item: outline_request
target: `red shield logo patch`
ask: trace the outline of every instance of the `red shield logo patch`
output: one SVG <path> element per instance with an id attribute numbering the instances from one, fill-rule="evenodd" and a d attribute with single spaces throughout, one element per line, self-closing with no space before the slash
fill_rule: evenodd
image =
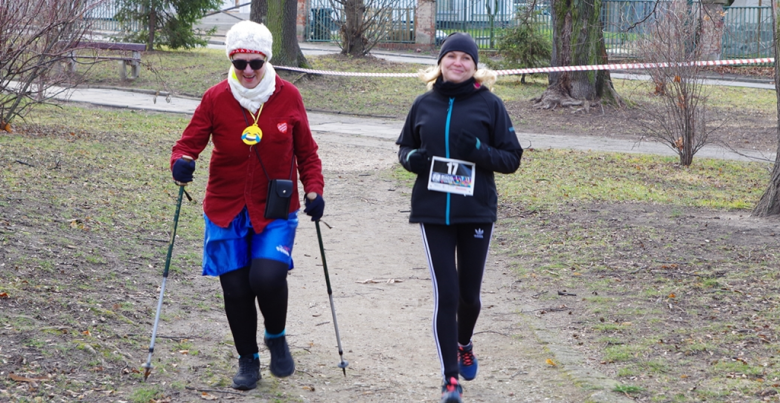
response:
<path id="1" fill-rule="evenodd" d="M 287 131 L 287 123 L 285 122 L 284 122 L 277 124 L 277 126 L 278 130 L 282 133 L 286 133 Z"/>

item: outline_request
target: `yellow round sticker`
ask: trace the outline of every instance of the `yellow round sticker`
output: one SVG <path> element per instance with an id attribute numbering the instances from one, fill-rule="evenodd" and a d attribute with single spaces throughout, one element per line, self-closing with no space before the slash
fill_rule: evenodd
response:
<path id="1" fill-rule="evenodd" d="M 243 133 L 241 137 L 244 143 L 248 145 L 254 145 L 260 142 L 262 137 L 262 131 L 256 124 L 246 128 Z"/>

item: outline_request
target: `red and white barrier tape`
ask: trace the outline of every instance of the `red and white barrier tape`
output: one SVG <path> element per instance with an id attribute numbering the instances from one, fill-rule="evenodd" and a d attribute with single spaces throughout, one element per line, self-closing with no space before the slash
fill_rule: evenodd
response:
<path id="1" fill-rule="evenodd" d="M 287 70 L 311 74 L 326 75 L 342 76 L 365 77 L 417 77 L 419 73 L 374 73 L 352 72 L 344 72 L 321 70 L 317 70 L 283 66 L 279 66 L 273 65 L 274 69 L 279 70 Z"/>
<path id="2" fill-rule="evenodd" d="M 557 72 L 578 71 L 617 70 L 637 70 L 661 68 L 665 68 L 673 66 L 684 66 L 688 65 L 699 66 L 741 65 L 750 64 L 770 64 L 774 63 L 774 58 L 755 58 L 751 59 L 737 59 L 706 61 L 699 61 L 684 63 L 644 63 L 589 65 L 552 67 L 533 68 L 502 70 L 496 70 L 497 75 L 514 75 Z M 419 73 L 379 73 L 345 72 L 307 69 L 294 67 L 278 66 L 274 66 L 275 69 L 294 71 L 311 74 L 342 76 L 365 77 L 417 77 Z"/>

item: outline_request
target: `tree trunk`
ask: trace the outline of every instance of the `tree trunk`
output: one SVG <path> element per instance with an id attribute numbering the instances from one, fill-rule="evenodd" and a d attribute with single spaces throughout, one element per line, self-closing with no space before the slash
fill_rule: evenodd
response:
<path id="1" fill-rule="evenodd" d="M 149 18 L 148 35 L 146 47 L 146 51 L 150 51 L 154 50 L 154 43 L 157 20 L 156 7 L 154 1 L 151 1 L 149 5 Z"/>
<path id="2" fill-rule="evenodd" d="M 347 0 L 343 2 L 344 7 L 345 21 L 341 28 L 344 45 L 341 53 L 357 57 L 363 57 L 367 52 L 367 48 L 368 41 L 365 35 L 363 24 L 365 9 L 365 3 L 361 0 Z"/>
<path id="3" fill-rule="evenodd" d="M 297 18 L 297 0 L 252 0 L 250 15 L 250 20 L 256 22 L 265 24 L 271 32 L 273 36 L 273 58 L 272 63 L 279 66 L 302 67 L 307 67 L 307 62 L 297 42 L 296 22 Z M 268 15 L 275 16 L 279 16 L 279 18 L 267 18 Z"/>
<path id="4" fill-rule="evenodd" d="M 604 64 L 608 63 L 600 18 L 601 0 L 584 1 L 572 0 L 552 0 L 551 15 L 553 27 L 553 40 L 551 66 L 567 66 Z M 608 71 L 591 71 L 587 72 L 557 72 L 548 74 L 549 85 L 544 94 L 534 100 L 538 108 L 553 108 L 559 106 L 581 106 L 586 109 L 590 106 L 590 102 L 605 98 L 617 103 L 618 101 Z"/>
<path id="5" fill-rule="evenodd" d="M 267 25 L 268 4 L 266 0 L 252 0 L 250 8 L 250 21 L 261 23 Z"/>
<path id="6" fill-rule="evenodd" d="M 778 148 L 776 152 L 776 159 L 772 171 L 770 181 L 767 188 L 752 212 L 752 216 L 763 217 L 772 216 L 780 214 L 780 64 L 775 61 L 774 68 L 775 72 L 774 79 L 777 101 L 777 124 L 776 133 L 778 141 Z M 775 60 L 780 60 L 780 44 L 778 40 L 777 4 L 772 0 L 772 7 L 773 39 L 774 56 Z"/>

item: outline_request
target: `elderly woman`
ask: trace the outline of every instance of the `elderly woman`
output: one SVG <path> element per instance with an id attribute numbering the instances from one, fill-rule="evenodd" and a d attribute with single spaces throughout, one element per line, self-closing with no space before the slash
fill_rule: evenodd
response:
<path id="1" fill-rule="evenodd" d="M 305 212 L 316 221 L 322 216 L 325 204 L 322 197 L 324 182 L 318 148 L 311 134 L 301 96 L 293 85 L 277 76 L 270 62 L 272 55 L 272 35 L 264 25 L 242 20 L 226 33 L 226 53 L 232 65 L 226 79 L 206 91 L 187 128 L 173 147 L 170 160 L 174 180 L 179 183 L 192 182 L 197 158 L 211 140 L 213 146 L 205 197 L 203 202 L 205 229 L 203 275 L 219 276 L 224 296 L 225 311 L 239 357 L 238 372 L 233 379 L 233 388 L 247 390 L 255 388 L 261 377 L 259 351 L 256 337 L 258 321 L 255 300 L 264 319 L 264 342 L 270 352 L 270 372 L 278 378 L 294 374 L 295 367 L 285 336 L 288 297 L 287 274 L 293 267 L 292 250 L 298 221 L 297 212 L 300 207 L 297 183 L 299 176 L 305 192 L 312 194 L 312 200 L 307 198 Z"/>
<path id="2" fill-rule="evenodd" d="M 462 388 L 457 379 L 472 380 L 477 376 L 478 363 L 473 351 L 472 337 L 481 306 L 480 291 L 489 245 L 497 215 L 497 193 L 493 172 L 512 173 L 518 169 L 523 151 L 515 134 L 512 123 L 502 102 L 490 89 L 496 78 L 495 72 L 478 69 L 478 46 L 467 33 L 453 33 L 443 42 L 438 58 L 438 65 L 420 75 L 430 90 L 414 101 L 398 141 L 400 162 L 408 171 L 418 174 L 412 191 L 410 223 L 419 223 L 434 288 L 434 306 L 433 329 L 444 380 L 441 402 L 461 402 Z"/>

